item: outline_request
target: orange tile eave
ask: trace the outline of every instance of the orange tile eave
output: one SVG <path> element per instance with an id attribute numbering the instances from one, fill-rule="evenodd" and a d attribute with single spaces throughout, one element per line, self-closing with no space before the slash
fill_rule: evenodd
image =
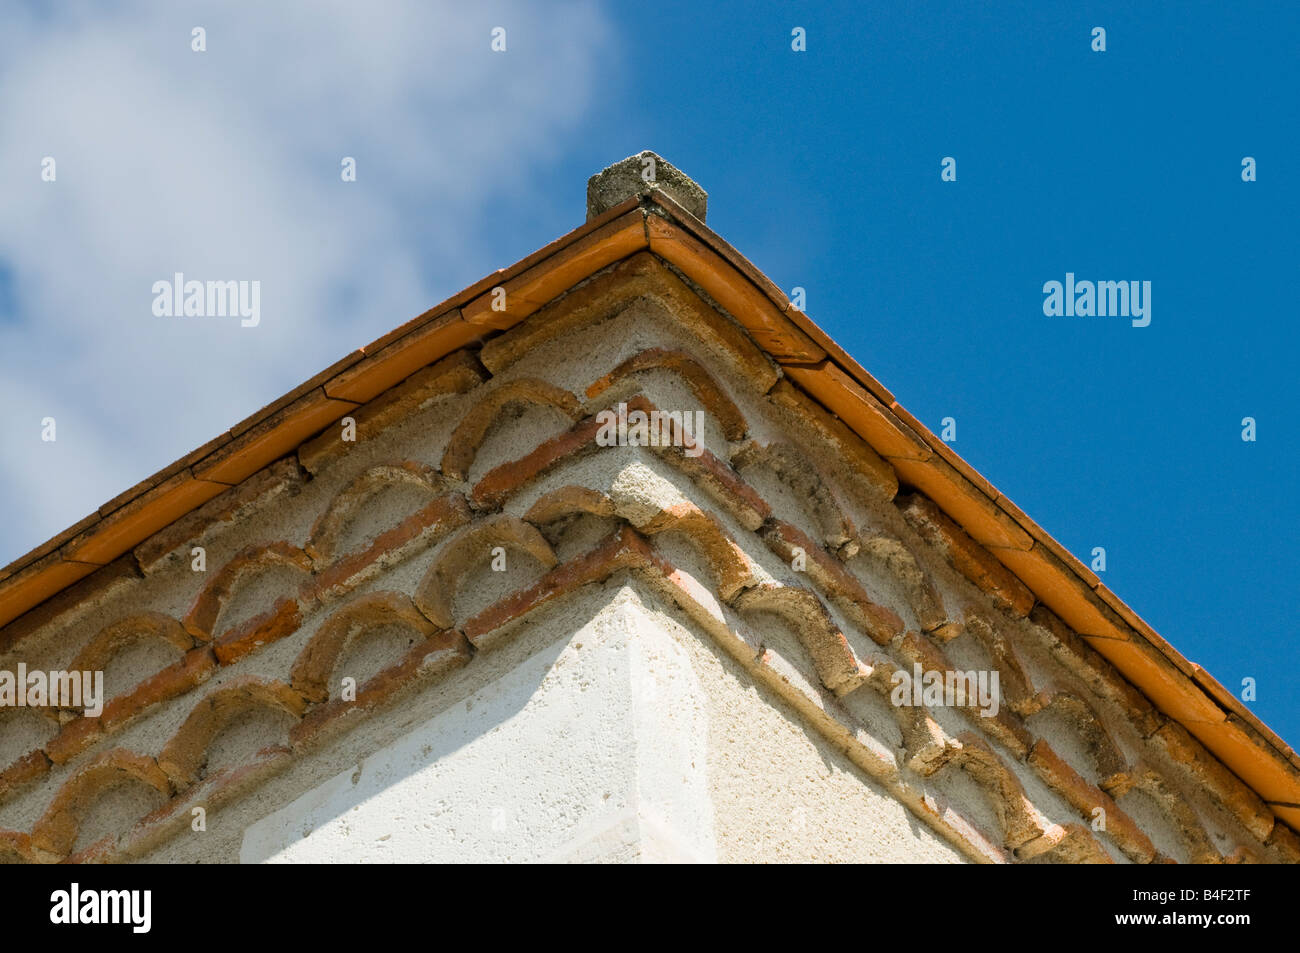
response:
<path id="1" fill-rule="evenodd" d="M 671 264 L 731 314 L 782 368 L 788 378 L 846 424 L 894 467 L 901 482 L 925 493 L 1166 714 L 1183 725 L 1295 829 L 1300 830 L 1300 756 L 1204 670 L 1179 654 L 1073 556 L 907 411 L 895 398 L 742 255 L 661 191 L 629 199 L 513 265 L 492 274 L 345 358 L 0 570 L 0 628 L 119 557 L 162 528 L 287 453 L 352 409 L 445 355 L 508 328 L 601 269 L 646 249 Z M 495 287 L 506 288 L 506 311 L 493 310 L 488 304 Z"/>

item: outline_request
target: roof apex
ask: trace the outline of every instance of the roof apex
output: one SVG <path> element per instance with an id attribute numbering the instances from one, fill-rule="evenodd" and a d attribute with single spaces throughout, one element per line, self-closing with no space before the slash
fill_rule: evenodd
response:
<path id="1" fill-rule="evenodd" d="M 667 194 L 685 210 L 701 222 L 705 220 L 707 209 L 707 194 L 701 186 L 669 162 L 650 150 L 644 150 L 609 166 L 589 179 L 587 185 L 587 221 L 591 220 L 630 198 L 657 189 Z"/>

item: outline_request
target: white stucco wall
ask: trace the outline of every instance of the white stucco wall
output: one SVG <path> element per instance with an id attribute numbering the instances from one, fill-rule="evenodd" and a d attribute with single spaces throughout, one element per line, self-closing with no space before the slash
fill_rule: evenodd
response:
<path id="1" fill-rule="evenodd" d="M 243 862 L 511 862 L 545 860 L 658 860 L 711 861 L 716 859 L 712 805 L 706 776 L 708 719 L 703 690 L 683 649 L 632 600 L 622 599 L 570 636 L 545 648 L 467 699 L 248 828 L 240 854 Z"/>
<path id="2" fill-rule="evenodd" d="M 607 587 L 608 604 L 569 636 L 563 634 L 466 698 L 444 709 L 405 735 L 248 826 L 238 856 L 247 862 L 747 861 L 793 860 L 959 861 L 961 857 L 866 780 L 778 700 L 766 697 L 731 661 L 633 585 Z M 566 613 L 549 620 L 560 634 Z"/>

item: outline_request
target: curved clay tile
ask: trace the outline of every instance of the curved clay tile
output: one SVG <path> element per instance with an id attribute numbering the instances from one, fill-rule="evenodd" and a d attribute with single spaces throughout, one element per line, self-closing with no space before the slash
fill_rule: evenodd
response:
<path id="1" fill-rule="evenodd" d="M 578 400 L 570 392 L 537 378 L 526 377 L 506 382 L 485 395 L 466 413 L 449 438 L 441 463 L 442 472 L 455 479 L 465 480 L 483 441 L 503 411 L 509 407 L 528 406 L 553 407 L 575 421 L 583 417 Z"/>
<path id="2" fill-rule="evenodd" d="M 271 544 L 249 546 L 235 555 L 204 585 L 182 623 L 187 632 L 201 641 L 212 641 L 214 634 L 213 630 L 223 609 L 240 584 L 249 577 L 274 567 L 289 567 L 309 577 L 312 567 L 310 558 L 304 551 L 286 542 L 276 542 Z"/>
<path id="3" fill-rule="evenodd" d="M 985 795 L 1001 826 L 1005 846 L 1013 851 L 1047 832 L 1043 821 L 1027 797 L 1019 780 L 996 752 L 980 736 L 968 731 L 957 735 L 962 750 L 948 764 L 958 767 L 972 777 Z"/>
<path id="4" fill-rule="evenodd" d="M 62 857 L 71 853 L 78 835 L 83 817 L 92 805 L 110 789 L 126 783 L 140 783 L 168 797 L 172 790 L 168 778 L 153 758 L 122 749 L 117 749 L 101 755 L 75 773 L 60 787 L 41 818 L 33 827 L 31 841 L 33 846 Z"/>
<path id="5" fill-rule="evenodd" d="M 245 675 L 210 693 L 197 703 L 181 726 L 165 746 L 158 759 L 158 764 L 179 790 L 189 786 L 197 781 L 209 745 L 225 726 L 242 713 L 259 707 L 284 712 L 300 719 L 307 704 L 298 692 L 282 682 Z"/>
<path id="6" fill-rule="evenodd" d="M 878 502 L 889 502 L 897 495 L 899 487 L 898 477 L 891 463 L 880 456 L 858 435 L 786 378 L 776 384 L 766 396 L 773 406 L 783 408 L 790 416 L 789 421 L 795 431 L 816 439 L 831 453 L 831 458 L 849 463 L 848 475 L 870 498 Z M 810 446 L 806 452 L 817 452 Z"/>
<path id="7" fill-rule="evenodd" d="M 613 517 L 615 510 L 614 503 L 606 493 L 575 484 L 570 484 L 549 492 L 538 498 L 524 515 L 524 519 L 540 529 L 557 520 L 579 513 L 585 513 L 601 517 Z"/>
<path id="8" fill-rule="evenodd" d="M 720 459 L 703 447 L 697 456 L 688 456 L 681 445 L 648 447 L 661 459 L 683 473 L 697 486 L 703 490 L 746 529 L 757 530 L 771 515 L 770 507 L 754 489 L 742 480 L 730 464 Z M 639 394 L 626 400 L 627 411 L 639 410 L 649 415 L 657 412 L 658 408 L 643 395 Z"/>
<path id="9" fill-rule="evenodd" d="M 854 526 L 824 475 L 810 458 L 806 451 L 800 451 L 787 443 L 775 441 L 763 445 L 751 440 L 732 454 L 731 463 L 743 476 L 745 469 L 756 468 L 767 470 L 790 489 L 798 500 L 806 502 L 817 523 L 817 530 L 828 547 L 843 559 L 852 558 L 859 546 Z"/>
<path id="10" fill-rule="evenodd" d="M 714 574 L 719 596 L 726 602 L 731 602 L 741 590 L 755 583 L 749 558 L 727 533 L 717 519 L 686 499 L 634 524 L 639 531 L 650 536 L 661 534 L 680 534 L 703 555 Z"/>
<path id="11" fill-rule="evenodd" d="M 1031 746 L 1026 761 L 1044 783 L 1074 808 L 1084 820 L 1093 823 L 1103 820 L 1105 835 L 1134 863 L 1150 863 L 1157 853 L 1151 841 L 1133 819 L 1112 799 L 1112 795 L 1123 796 L 1118 786 L 1105 790 L 1091 784 L 1057 754 L 1046 739 L 1040 737 Z M 1132 780 L 1124 774 L 1122 783 L 1129 784 Z"/>
<path id="12" fill-rule="evenodd" d="M 455 625 L 452 606 L 459 580 L 475 566 L 487 560 L 492 549 L 498 546 L 527 554 L 548 570 L 556 566 L 557 559 L 550 545 L 535 526 L 509 514 L 497 514 L 468 527 L 442 547 L 417 588 L 414 599 L 415 604 L 428 619 L 441 628 L 451 628 Z"/>
<path id="13" fill-rule="evenodd" d="M 178 661 L 138 683 L 134 688 L 107 701 L 99 717 L 80 717 L 64 724 L 60 732 L 46 745 L 45 753 L 54 764 L 63 764 L 107 736 L 124 728 L 148 709 L 185 693 L 208 679 L 217 667 L 216 655 L 210 646 L 202 646 L 185 653 Z"/>
<path id="14" fill-rule="evenodd" d="M 116 654 L 127 646 L 146 639 L 156 639 L 170 645 L 183 654 L 194 647 L 194 640 L 185 630 L 180 621 L 163 613 L 150 611 L 134 614 L 103 627 L 81 650 L 68 666 L 68 671 L 102 671 Z"/>
<path id="15" fill-rule="evenodd" d="M 350 725 L 357 717 L 388 703 L 400 694 L 427 680 L 435 679 L 468 662 L 472 657 L 472 649 L 464 636 L 456 630 L 432 630 L 430 634 L 413 644 L 397 661 L 378 672 L 357 688 L 355 698 L 348 700 L 338 697 L 315 706 L 290 732 L 290 740 L 294 750 L 299 751 Z"/>
<path id="16" fill-rule="evenodd" d="M 439 630 L 417 610 L 409 597 L 403 593 L 385 591 L 360 595 L 340 607 L 323 623 L 295 660 L 291 676 L 291 686 L 311 702 L 322 702 L 329 698 L 329 678 L 348 645 L 366 630 L 388 626 L 398 626 L 408 629 L 422 641 Z"/>
<path id="17" fill-rule="evenodd" d="M 465 622 L 462 631 L 472 644 L 479 645 L 496 631 L 548 603 L 590 583 L 602 582 L 618 571 L 652 569 L 668 576 L 673 571 L 654 552 L 644 538 L 629 526 L 623 525 L 602 540 L 586 553 L 555 566 L 534 584 L 501 599 Z"/>
<path id="18" fill-rule="evenodd" d="M 1032 860 L 1037 858 L 1043 861 L 1064 863 L 1111 864 L 1115 863 L 1086 826 L 1072 822 L 1064 825 L 1049 824 L 1042 835 L 1028 842 L 1015 850 L 1015 856 L 1022 861 Z"/>
<path id="19" fill-rule="evenodd" d="M 1186 798 L 1169 788 L 1161 775 L 1146 764 L 1139 762 L 1132 770 L 1123 794 L 1115 796 L 1117 802 L 1125 795 L 1137 791 L 1147 796 L 1165 816 L 1186 850 L 1191 864 L 1223 863 L 1223 855 L 1218 851 L 1197 812 Z"/>
<path id="20" fill-rule="evenodd" d="M 1102 787 L 1122 783 L 1129 770 L 1127 760 L 1091 705 L 1072 692 L 1056 691 L 1049 694 L 1040 694 L 1035 700 L 1035 704 L 1042 704 L 1034 714 L 1050 712 L 1059 714 L 1080 736 L 1090 754 Z M 1030 715 L 1030 727 L 1034 716 Z"/>
<path id="21" fill-rule="evenodd" d="M 963 632 L 981 646 L 999 673 L 999 692 L 1006 703 L 1014 712 L 1033 711 L 1039 702 L 1034 701 L 1035 691 L 1027 671 L 1010 641 L 1003 633 L 1000 625 L 991 614 L 986 614 L 972 606 L 966 610 Z"/>
<path id="22" fill-rule="evenodd" d="M 605 392 L 614 384 L 640 371 L 659 369 L 671 371 L 683 380 L 703 406 L 719 423 L 728 442 L 743 440 L 748 430 L 748 424 L 739 408 L 711 374 L 691 356 L 684 351 L 661 348 L 650 348 L 628 358 L 611 371 L 591 384 L 586 390 L 586 397 L 594 398 Z"/>
<path id="23" fill-rule="evenodd" d="M 597 418 L 593 416 L 585 418 L 563 433 L 544 441 L 524 456 L 495 467 L 479 479 L 470 492 L 470 499 L 475 508 L 480 510 L 497 508 L 521 488 L 561 463 L 598 449 L 596 438 L 602 426 Z"/>
<path id="24" fill-rule="evenodd" d="M 99 717 L 79 717 L 65 724 L 59 733 L 46 747 L 46 753 L 54 763 L 61 764 L 102 739 L 109 732 L 120 728 L 146 708 L 182 693 L 208 676 L 214 661 L 210 649 L 196 650 L 194 638 L 185 631 L 179 620 L 160 612 L 145 612 L 129 616 L 102 628 L 69 664 L 69 671 L 103 671 L 114 656 L 130 645 L 146 640 L 158 640 L 176 649 L 180 655 L 178 661 L 143 679 L 132 688 L 109 699 L 102 699 L 103 709 Z"/>
<path id="25" fill-rule="evenodd" d="M 599 449 L 609 452 L 620 452 L 626 448 L 613 447 L 603 448 L 596 441 L 603 424 L 597 414 L 582 420 L 564 433 L 545 441 L 523 457 L 492 469 L 475 484 L 469 496 L 477 509 L 496 509 L 521 488 L 562 463 Z M 743 482 L 730 466 L 705 449 L 696 457 L 687 456 L 682 446 L 651 446 L 646 448 L 683 473 L 712 497 L 731 515 L 749 530 L 757 529 L 771 513 L 769 507 L 753 489 Z M 629 412 L 637 410 L 650 414 L 658 409 L 642 395 L 636 395 L 625 402 Z"/>
<path id="26" fill-rule="evenodd" d="M 813 540 L 791 524 L 773 519 L 764 526 L 760 534 L 771 550 L 790 566 L 801 552 L 804 557 L 804 571 L 816 587 L 834 601 L 853 623 L 860 628 L 879 645 L 888 645 L 905 630 L 902 620 L 889 609 L 874 602 L 854 575 Z"/>
<path id="27" fill-rule="evenodd" d="M 729 358 L 741 375 L 753 382 L 760 393 L 767 391 L 779 379 L 773 363 L 737 325 L 707 304 L 656 256 L 643 250 L 568 292 L 558 303 L 544 307 L 513 328 L 485 343 L 480 354 L 483 364 L 496 375 L 544 344 L 615 316 L 637 300 L 652 300 L 668 313 L 669 322 Z"/>
<path id="28" fill-rule="evenodd" d="M 906 765 L 920 776 L 928 777 L 945 765 L 952 756 L 961 750 L 961 745 L 941 727 L 924 704 L 894 704 L 893 694 L 900 684 L 895 674 L 901 673 L 905 682 L 910 682 L 913 673 L 884 658 L 871 658 L 869 665 L 872 673 L 865 684 L 890 702 L 890 708 L 901 734 Z"/>
<path id="29" fill-rule="evenodd" d="M 377 465 L 367 469 L 354 478 L 336 494 L 312 526 L 304 550 L 317 566 L 329 565 L 336 558 L 338 541 L 350 522 L 356 517 L 364 504 L 380 493 L 395 485 L 411 486 L 427 490 L 431 498 L 443 492 L 447 483 L 435 468 L 411 461 L 404 461 L 399 463 Z"/>
<path id="30" fill-rule="evenodd" d="M 899 583 L 908 602 L 923 632 L 929 634 L 941 629 L 950 622 L 942 599 L 927 573 L 919 564 L 912 553 L 901 540 L 891 534 L 878 532 L 860 539 L 860 555 Z"/>
<path id="31" fill-rule="evenodd" d="M 746 590 L 739 595 L 734 604 L 737 610 L 743 613 L 757 611 L 775 614 L 790 624 L 810 656 L 823 684 L 837 695 L 846 694 L 863 684 L 871 674 L 857 659 L 843 634 L 835 625 L 825 607 L 813 592 L 807 589 L 768 583 Z"/>

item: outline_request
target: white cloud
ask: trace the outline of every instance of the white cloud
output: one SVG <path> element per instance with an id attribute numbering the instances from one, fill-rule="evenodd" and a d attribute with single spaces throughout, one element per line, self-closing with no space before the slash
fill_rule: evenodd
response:
<path id="1" fill-rule="evenodd" d="M 581 118 L 611 60 L 613 32 L 597 6 L 518 2 L 479 4 L 410 2 L 328 3 L 304 2 L 175 8 L 165 5 L 81 8 L 75 16 L 30 8 L 9 12 L 0 45 L 0 260 L 13 276 L 19 314 L 0 318 L 0 499 L 19 503 L 0 512 L 0 564 L 16 557 L 145 476 L 213 436 L 345 353 L 408 319 L 476 276 L 465 271 L 501 222 L 481 222 L 487 201 L 525 193 L 531 170 L 558 157 L 564 134 Z M 262 325 L 241 329 L 236 318 L 171 319 L 153 317 L 151 284 L 178 271 L 198 280 L 259 279 L 262 287 Z M 39 421 L 47 415 L 58 419 L 58 443 L 41 443 Z M 358 183 L 340 182 L 340 159 L 357 157 Z M 508 53 L 489 51 L 490 29 L 507 28 Z M 57 159 L 57 183 L 39 181 L 41 157 Z M 208 52 L 191 52 L 190 29 L 205 27 Z"/>

